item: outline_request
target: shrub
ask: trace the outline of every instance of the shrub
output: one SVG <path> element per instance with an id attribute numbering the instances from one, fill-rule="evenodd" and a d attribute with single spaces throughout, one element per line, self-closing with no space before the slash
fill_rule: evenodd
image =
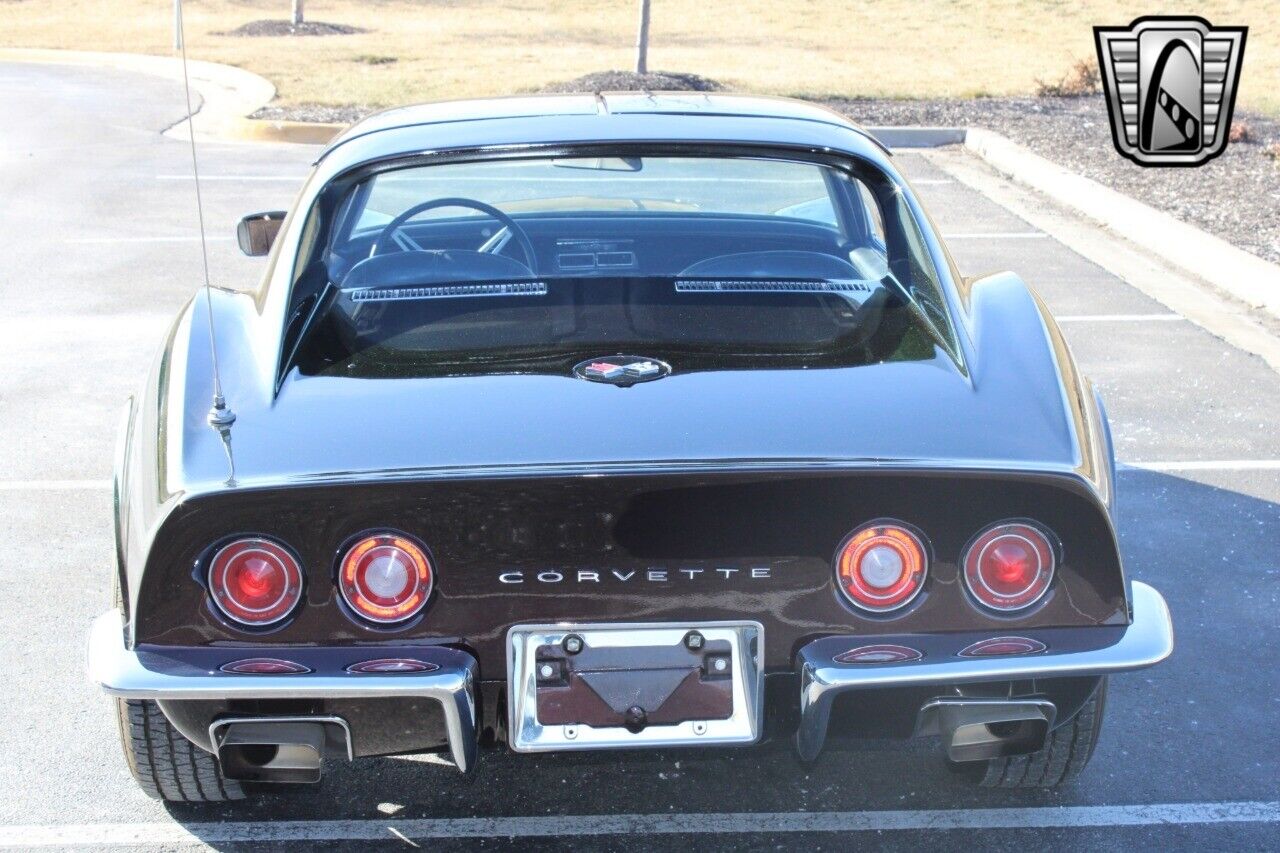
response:
<path id="1" fill-rule="evenodd" d="M 1037 81 L 1036 95 L 1043 97 L 1065 97 L 1091 95 L 1100 91 L 1101 82 L 1099 70 L 1092 60 L 1082 59 L 1075 62 L 1068 72 L 1059 80 L 1055 82 Z"/>

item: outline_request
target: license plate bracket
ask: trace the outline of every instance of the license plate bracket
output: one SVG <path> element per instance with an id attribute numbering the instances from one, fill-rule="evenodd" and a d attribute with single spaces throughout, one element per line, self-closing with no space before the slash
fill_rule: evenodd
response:
<path id="1" fill-rule="evenodd" d="M 763 694 L 763 628 L 753 621 L 676 624 L 517 625 L 508 632 L 508 706 L 511 746 L 518 752 L 712 745 L 747 744 L 759 739 Z"/>

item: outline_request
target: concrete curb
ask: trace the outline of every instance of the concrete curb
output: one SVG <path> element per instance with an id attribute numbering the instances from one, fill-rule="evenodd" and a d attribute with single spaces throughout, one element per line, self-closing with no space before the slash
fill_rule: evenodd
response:
<path id="1" fill-rule="evenodd" d="M 1273 264 L 1132 198 L 1065 169 L 994 132 L 977 128 L 968 128 L 963 145 L 1002 174 L 1045 195 L 1106 228 L 1171 265 L 1192 274 L 1218 290 L 1280 319 L 1280 265 Z"/>
<path id="2" fill-rule="evenodd" d="M 1098 227 L 1093 220 L 1000 173 L 988 163 L 964 150 L 943 148 L 921 154 L 954 179 L 972 189 L 1157 302 L 1237 348 L 1261 357 L 1270 367 L 1280 373 L 1280 338 L 1240 301 L 1225 297 L 1196 277 L 1108 229 Z"/>
<path id="3" fill-rule="evenodd" d="M 196 140 L 217 142 L 240 141 L 324 144 L 346 126 L 298 122 L 254 120 L 246 117 L 274 99 L 276 89 L 267 79 L 248 71 L 219 63 L 189 60 L 190 84 L 201 100 L 191 121 L 184 120 L 165 131 L 168 136 L 185 139 L 194 130 Z M 0 48 L 0 61 L 24 62 L 109 68 L 147 74 L 172 80 L 179 86 L 182 79 L 181 62 L 178 58 L 135 54 L 43 49 Z"/>
<path id="4" fill-rule="evenodd" d="M 913 127 L 882 127 L 866 129 L 891 148 L 927 148 L 960 143 L 1004 176 L 1037 191 L 1106 228 L 1172 266 L 1201 279 L 1215 289 L 1280 319 L 1280 265 L 1272 264 L 1198 228 L 1049 161 L 1000 134 L 981 128 Z"/>

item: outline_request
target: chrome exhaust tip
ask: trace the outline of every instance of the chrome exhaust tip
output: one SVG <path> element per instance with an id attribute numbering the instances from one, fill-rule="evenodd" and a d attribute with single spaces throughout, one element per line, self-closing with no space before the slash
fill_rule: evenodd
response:
<path id="1" fill-rule="evenodd" d="M 316 716 L 312 717 L 268 717 L 219 719 L 210 726 L 210 740 L 224 776 L 239 781 L 283 783 L 315 783 L 320 780 L 323 760 L 327 757 L 353 757 L 349 726 L 339 717 Z"/>
<path id="2" fill-rule="evenodd" d="M 916 736 L 939 735 L 952 762 L 965 762 L 1035 753 L 1044 747 L 1056 717 L 1056 706 L 1047 699 L 1016 699 L 942 698 L 931 700 L 922 707 L 917 718 Z"/>

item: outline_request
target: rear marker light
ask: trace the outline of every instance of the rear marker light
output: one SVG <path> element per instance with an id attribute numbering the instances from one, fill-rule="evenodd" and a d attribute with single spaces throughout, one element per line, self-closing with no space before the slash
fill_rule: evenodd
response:
<path id="1" fill-rule="evenodd" d="M 869 664 L 902 663 L 916 661 L 923 658 L 923 653 L 913 648 L 890 644 L 879 644 L 859 647 L 840 654 L 834 658 L 836 662 L 852 664 Z"/>
<path id="2" fill-rule="evenodd" d="M 922 589 L 927 570 L 927 558 L 924 546 L 919 536 L 900 524 L 888 522 L 874 522 L 854 531 L 841 547 L 836 560 L 837 577 L 841 591 L 852 604 L 867 611 L 881 613 L 899 609 L 912 601 Z"/>
<path id="3" fill-rule="evenodd" d="M 361 617 L 378 624 L 392 624 L 405 621 L 418 613 L 428 601 L 433 585 L 433 568 L 423 548 L 402 535 L 391 533 L 381 533 L 363 537 L 350 547 L 343 558 L 339 570 L 339 588 L 344 600 Z"/>
<path id="4" fill-rule="evenodd" d="M 1020 522 L 1005 522 L 991 526 L 980 534 L 967 549 L 964 559 L 964 581 L 971 595 L 981 604 L 994 610 L 1005 612 L 1025 609 L 1041 599 L 1051 586 L 1056 564 L 1055 550 L 1046 533 L 1029 524 Z"/>
<path id="5" fill-rule="evenodd" d="M 353 664 L 347 667 L 348 672 L 356 674 L 386 674 L 430 672 L 439 669 L 438 665 L 414 659 L 386 658 L 365 661 Z"/>
<path id="6" fill-rule="evenodd" d="M 219 549 L 211 561 L 208 578 L 208 587 L 214 604 L 223 615 L 240 624 L 256 627 L 271 625 L 287 617 L 300 602 L 302 594 L 302 572 L 297 560 L 285 548 L 267 539 L 253 537 L 236 540 Z"/>
<path id="7" fill-rule="evenodd" d="M 997 637 L 974 643 L 958 652 L 959 656 L 971 657 L 990 656 L 1023 655 L 1044 652 L 1048 648 L 1045 644 L 1033 639 L 1022 637 Z"/>
<path id="8" fill-rule="evenodd" d="M 271 658 L 249 658 L 225 664 L 220 668 L 222 672 L 237 674 L 267 674 L 278 675 L 311 673 L 311 668 L 286 660 Z"/>

